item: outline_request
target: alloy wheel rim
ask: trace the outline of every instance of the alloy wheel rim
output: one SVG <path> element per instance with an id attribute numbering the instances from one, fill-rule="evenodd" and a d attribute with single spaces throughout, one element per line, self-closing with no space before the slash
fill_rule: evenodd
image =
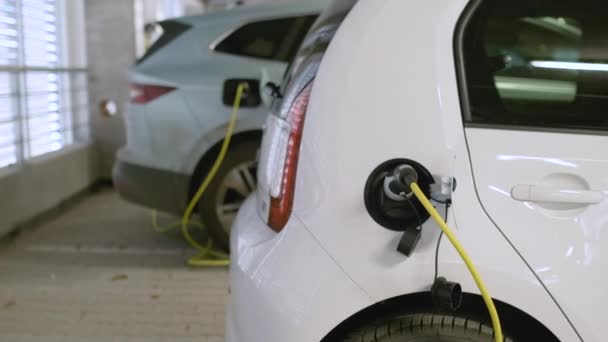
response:
<path id="1" fill-rule="evenodd" d="M 229 234 L 233 222 L 240 207 L 248 196 L 255 190 L 257 183 L 257 176 L 256 163 L 252 161 L 248 161 L 237 165 L 229 171 L 221 181 L 217 195 L 216 202 L 216 215 L 224 231 Z"/>

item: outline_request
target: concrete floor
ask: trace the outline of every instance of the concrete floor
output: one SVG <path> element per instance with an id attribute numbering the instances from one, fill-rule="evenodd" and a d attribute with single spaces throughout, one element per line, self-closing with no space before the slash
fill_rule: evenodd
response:
<path id="1" fill-rule="evenodd" d="M 224 319 L 228 280 L 226 269 L 188 269 L 183 262 L 192 252 L 177 233 L 159 234 L 150 229 L 150 211 L 124 202 L 112 191 L 107 190 L 85 198 L 65 213 L 40 226 L 25 230 L 18 238 L 0 243 L 0 341 L 17 342 L 70 342 L 74 341 L 95 342 L 100 341 L 135 342 L 176 341 L 223 342 Z"/>

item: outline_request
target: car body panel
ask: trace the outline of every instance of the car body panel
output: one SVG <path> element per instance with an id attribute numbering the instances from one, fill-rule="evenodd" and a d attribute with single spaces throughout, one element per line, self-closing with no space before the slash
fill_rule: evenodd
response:
<path id="1" fill-rule="evenodd" d="M 608 241 L 601 232 L 608 228 L 608 203 L 604 201 L 594 205 L 561 204 L 514 200 L 511 195 L 513 187 L 519 185 L 548 186 L 566 190 L 595 190 L 608 195 L 608 161 L 604 152 L 608 144 L 607 136 L 581 135 L 561 133 L 514 131 L 490 129 L 468 128 L 467 134 L 478 193 L 485 208 L 496 224 L 518 249 L 581 332 L 585 341 L 602 341 L 602 331 L 593 328 L 601 325 L 608 312 L 608 307 L 601 303 L 608 303 L 608 295 L 605 290 L 608 285 L 607 260 L 601 256 L 603 249 L 608 246 Z M 509 171 L 497 174 L 495 170 Z"/>
<path id="2" fill-rule="evenodd" d="M 230 269 L 231 287 L 231 303 L 239 303 L 238 307 L 229 304 L 226 334 L 226 342 L 253 341 L 281 341 L 300 342 L 319 341 L 345 317 L 372 304 L 371 300 L 332 259 L 319 245 L 312 234 L 296 219 L 292 219 L 282 234 L 278 235 L 271 231 L 259 217 L 256 208 L 255 197 L 251 196 L 241 209 L 233 226 L 238 230 L 231 235 L 232 263 Z"/>
<path id="3" fill-rule="evenodd" d="M 369 215 L 363 201 L 364 186 L 372 170 L 383 162 L 395 158 L 409 158 L 421 163 L 435 175 L 455 177 L 458 185 L 453 195 L 454 203 L 447 220 L 471 256 L 494 297 L 527 313 L 543 324 L 562 341 L 580 341 L 577 330 L 590 328 L 573 324 L 543 280 L 486 213 L 478 198 L 461 113 L 453 50 L 455 27 L 468 1 L 431 0 L 423 2 L 396 0 L 360 0 L 339 30 L 324 58 L 314 85 L 308 109 L 298 167 L 294 211 L 285 231 L 275 234 L 267 227 L 269 239 L 276 241 L 275 249 L 298 248 L 298 242 L 289 243 L 292 225 L 305 229 L 341 270 L 376 303 L 400 295 L 430 290 L 433 279 L 435 250 L 440 229 L 430 221 L 424 224 L 422 237 L 413 255 L 408 258 L 395 251 L 401 234 L 381 228 Z M 283 321 L 281 307 L 258 315 L 246 309 L 258 305 L 275 305 L 270 288 L 277 278 L 286 283 L 298 278 L 312 286 L 315 269 L 304 269 L 289 267 L 304 261 L 301 253 L 286 254 L 290 261 L 280 261 L 269 280 L 251 276 L 232 276 L 233 286 L 249 286 L 252 290 L 247 298 L 235 297 L 228 323 L 229 329 L 241 330 L 241 324 L 257 327 L 257 334 L 248 338 L 272 342 L 285 340 L 279 332 L 266 333 L 267 329 L 284 330 L 273 324 L 274 320 Z M 444 241 L 440 247 L 439 274 L 462 283 L 464 292 L 479 292 L 461 260 L 450 244 Z M 309 298 L 308 307 L 319 308 L 316 314 L 332 322 L 345 320 L 358 311 L 355 307 L 349 312 L 335 312 L 333 303 L 315 303 L 334 290 L 316 286 L 308 290 L 316 295 Z M 253 223 L 241 219 L 234 224 L 233 243 L 239 239 Z M 302 330 L 291 330 L 293 335 L 315 331 L 329 332 L 325 326 L 311 325 Z M 572 300 L 584 294 L 581 290 L 570 293 Z M 240 341 L 228 333 L 228 342 Z M 241 248 L 237 243 L 232 250 Z"/>
<path id="4" fill-rule="evenodd" d="M 305 126 L 294 212 L 353 279 L 377 301 L 408 293 L 429 290 L 433 279 L 434 254 L 439 228 L 429 221 L 425 225 L 423 235 L 414 254 L 409 259 L 395 251 L 401 234 L 383 229 L 371 219 L 363 204 L 363 188 L 372 170 L 383 162 L 395 158 L 409 158 L 421 163 L 435 175 L 453 175 L 458 181 L 450 222 L 483 275 L 494 297 L 519 308 L 537 318 L 559 336 L 569 341 L 577 338 L 561 311 L 525 263 L 483 211 L 475 194 L 460 110 L 452 52 L 454 27 L 467 1 L 430 1 L 417 5 L 416 13 L 406 14 L 411 4 L 407 1 L 386 1 L 381 5 L 371 1 L 362 0 L 344 22 L 325 56 L 314 86 Z M 442 246 L 439 267 L 446 275 L 461 282 L 466 292 L 479 293 L 466 269 L 449 244 L 445 242 Z M 398 40 L 409 43 L 387 45 L 383 42 Z M 413 27 L 428 33 L 421 36 Z"/>

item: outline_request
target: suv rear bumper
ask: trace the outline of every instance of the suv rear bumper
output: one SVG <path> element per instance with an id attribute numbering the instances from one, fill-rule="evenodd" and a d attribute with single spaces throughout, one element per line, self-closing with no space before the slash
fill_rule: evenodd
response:
<path id="1" fill-rule="evenodd" d="M 189 196 L 189 186 L 190 176 L 144 166 L 117 159 L 114 165 L 112 174 L 114 186 L 122 197 L 128 201 L 141 205 L 177 215 L 181 215 L 185 209 L 188 196 Z"/>

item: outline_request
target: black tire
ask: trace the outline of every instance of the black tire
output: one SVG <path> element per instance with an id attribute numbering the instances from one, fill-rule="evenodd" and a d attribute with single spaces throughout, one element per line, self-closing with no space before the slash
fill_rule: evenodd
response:
<path id="1" fill-rule="evenodd" d="M 493 330 L 491 326 L 485 323 L 480 322 L 475 319 L 441 314 L 432 314 L 415 314 L 407 315 L 386 319 L 358 330 L 349 335 L 343 342 L 494 342 Z M 505 342 L 514 342 L 510 339 L 506 338 Z"/>
<path id="2" fill-rule="evenodd" d="M 223 191 L 223 186 L 229 176 L 234 177 L 235 172 L 246 164 L 250 165 L 253 182 L 249 181 L 244 184 L 243 188 L 247 188 L 248 193 L 231 189 L 225 196 L 235 203 L 242 203 L 251 192 L 255 191 L 257 167 L 257 163 L 256 158 L 259 147 L 259 141 L 253 140 L 239 143 L 231 146 L 220 168 L 209 186 L 199 202 L 199 213 L 206 228 L 215 246 L 229 252 L 230 244 L 229 226 L 226 230 L 223 223 L 227 220 L 221 218 L 218 212 L 220 200 L 218 197 L 222 196 Z M 200 178 L 195 187 L 195 192 L 207 174 L 208 169 Z M 234 216 L 240 206 L 234 208 Z"/>

